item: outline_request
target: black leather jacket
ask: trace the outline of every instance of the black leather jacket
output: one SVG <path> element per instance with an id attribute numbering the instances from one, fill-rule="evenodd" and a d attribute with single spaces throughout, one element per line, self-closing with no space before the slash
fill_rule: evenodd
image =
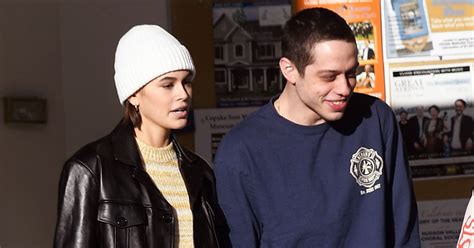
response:
<path id="1" fill-rule="evenodd" d="M 54 243 L 54 247 L 62 248 L 73 247 L 83 248 L 96 247 L 171 248 L 175 247 L 175 215 L 170 204 L 167 202 L 144 169 L 133 134 L 133 126 L 120 124 L 109 135 L 82 148 L 65 163 L 59 185 L 58 216 Z M 177 155 L 181 171 L 189 194 L 193 216 L 194 242 L 196 247 L 203 247 L 208 248 L 219 247 L 218 238 L 223 242 L 220 247 L 224 247 L 226 229 L 222 214 L 217 205 L 214 176 L 212 170 L 205 161 L 191 152 L 179 146 L 176 140 L 172 139 Z"/>

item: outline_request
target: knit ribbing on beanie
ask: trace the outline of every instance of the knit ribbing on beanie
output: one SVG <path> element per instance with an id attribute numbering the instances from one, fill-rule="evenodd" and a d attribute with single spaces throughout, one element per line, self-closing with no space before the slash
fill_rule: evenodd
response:
<path id="1" fill-rule="evenodd" d="M 176 224 L 175 247 L 183 248 L 194 247 L 193 234 L 193 217 L 190 205 L 189 196 L 184 181 L 180 172 L 177 157 L 172 142 L 167 146 L 162 148 L 158 148 L 147 145 L 142 141 L 136 138 L 136 140 L 144 162 L 146 171 L 150 176 L 159 190 L 174 209 L 177 217 Z"/>

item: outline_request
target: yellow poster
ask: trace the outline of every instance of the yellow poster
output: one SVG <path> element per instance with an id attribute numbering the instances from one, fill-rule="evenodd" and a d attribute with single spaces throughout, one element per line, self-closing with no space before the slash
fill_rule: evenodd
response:
<path id="1" fill-rule="evenodd" d="M 384 74 L 382 50 L 381 17 L 381 10 L 380 1 L 372 0 L 295 0 L 294 5 L 294 11 L 297 12 L 307 8 L 316 7 L 322 7 L 330 9 L 342 16 L 346 20 L 353 31 L 355 36 L 359 53 L 359 62 L 360 66 L 357 70 L 357 82 L 355 90 L 357 92 L 364 93 L 375 96 L 385 101 L 385 91 Z"/>
<path id="2" fill-rule="evenodd" d="M 474 29 L 474 2 L 471 0 L 458 1 L 440 0 L 426 0 L 426 4 L 428 12 L 429 17 L 429 21 L 430 27 L 432 32 L 448 32 L 471 31 Z"/>

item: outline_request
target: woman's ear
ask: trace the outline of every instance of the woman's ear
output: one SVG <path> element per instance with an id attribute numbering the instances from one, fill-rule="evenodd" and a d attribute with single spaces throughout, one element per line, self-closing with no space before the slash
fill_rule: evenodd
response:
<path id="1" fill-rule="evenodd" d="M 294 84 L 296 83 L 298 75 L 299 75 L 298 71 L 295 66 L 290 60 L 285 57 L 282 57 L 279 62 L 279 66 L 281 71 L 283 75 L 289 83 Z"/>
<path id="2" fill-rule="evenodd" d="M 136 107 L 139 106 L 140 100 L 139 102 L 139 97 L 137 97 L 137 93 L 134 94 L 127 99 L 128 102 L 132 105 Z"/>

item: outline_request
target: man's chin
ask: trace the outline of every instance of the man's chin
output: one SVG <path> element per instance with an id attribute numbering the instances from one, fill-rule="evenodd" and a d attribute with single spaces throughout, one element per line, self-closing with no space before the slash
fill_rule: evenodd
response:
<path id="1" fill-rule="evenodd" d="M 331 113 L 327 115 L 324 119 L 328 122 L 338 121 L 338 120 L 342 119 L 342 118 L 344 114 L 344 112 L 334 112 L 336 113 Z"/>

